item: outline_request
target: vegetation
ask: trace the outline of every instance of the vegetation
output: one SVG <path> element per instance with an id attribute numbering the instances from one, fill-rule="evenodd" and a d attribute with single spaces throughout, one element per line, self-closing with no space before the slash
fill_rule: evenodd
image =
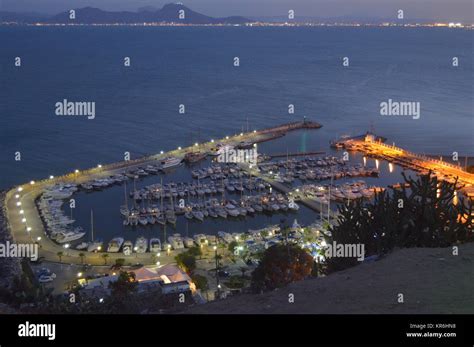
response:
<path id="1" fill-rule="evenodd" d="M 202 291 L 206 291 L 209 289 L 208 280 L 206 277 L 201 275 L 196 274 L 191 277 L 193 282 L 196 286 L 196 288 L 202 290 Z"/>
<path id="2" fill-rule="evenodd" d="M 376 194 L 373 202 L 365 202 L 360 199 L 355 200 L 348 204 L 339 206 L 339 217 L 336 225 L 331 228 L 331 236 L 327 242 L 342 244 L 350 244 L 363 243 L 365 247 L 365 257 L 373 255 L 381 255 L 389 252 L 396 247 L 446 247 L 455 243 L 473 241 L 474 237 L 473 229 L 472 204 L 460 199 L 456 202 L 455 192 L 457 184 L 439 180 L 429 174 L 421 175 L 414 179 L 403 174 L 405 182 L 410 187 L 394 188 Z M 326 272 L 331 272 L 341 270 L 357 264 L 357 260 L 353 258 L 328 258 Z"/>
<path id="3" fill-rule="evenodd" d="M 193 272 L 196 268 L 196 256 L 192 254 L 193 253 L 188 251 L 178 254 L 175 258 L 175 259 L 179 267 L 184 271 L 189 274 L 192 274 Z"/>
<path id="4" fill-rule="evenodd" d="M 109 287 L 111 290 L 111 296 L 116 299 L 123 300 L 129 297 L 135 290 L 138 283 L 135 279 L 135 274 L 132 272 L 121 271 L 116 281 L 110 282 Z"/>
<path id="5" fill-rule="evenodd" d="M 282 287 L 292 282 L 302 280 L 310 275 L 313 267 L 313 258 L 304 250 L 294 244 L 288 243 L 286 244 L 277 244 L 267 249 L 264 253 L 259 265 L 252 274 L 252 278 L 251 287 L 256 291 L 272 290 L 276 288 Z"/>
<path id="6" fill-rule="evenodd" d="M 225 282 L 225 284 L 228 288 L 235 289 L 243 288 L 245 284 L 245 282 L 243 278 L 239 276 L 231 276 L 227 282 Z"/>
<path id="7" fill-rule="evenodd" d="M 60 251 L 55 254 L 58 256 L 59 260 L 60 263 L 62 260 L 62 258 L 64 254 L 62 251 Z"/>

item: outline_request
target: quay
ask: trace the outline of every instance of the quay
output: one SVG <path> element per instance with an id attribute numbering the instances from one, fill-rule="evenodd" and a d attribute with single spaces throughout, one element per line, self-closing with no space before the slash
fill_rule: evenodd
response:
<path id="1" fill-rule="evenodd" d="M 198 151 L 203 152 L 209 152 L 219 143 L 237 146 L 241 142 L 249 142 L 256 143 L 270 140 L 274 138 L 283 136 L 290 131 L 302 129 L 316 129 L 321 128 L 321 124 L 304 119 L 300 122 L 294 122 L 260 130 L 254 130 L 250 132 L 237 134 L 216 140 L 212 139 L 208 142 L 175 149 L 167 152 L 162 151 L 158 154 L 149 155 L 136 159 L 104 165 L 100 164 L 93 168 L 82 170 L 75 168 L 70 173 L 57 177 L 51 177 L 36 181 L 31 181 L 9 190 L 5 196 L 5 212 L 8 228 L 13 238 L 16 243 L 36 243 L 39 247 L 39 255 L 42 260 L 54 262 L 59 262 L 58 252 L 63 252 L 60 263 L 75 264 L 103 265 L 107 261 L 112 264 L 116 259 L 125 258 L 127 262 L 146 264 L 154 264 L 156 255 L 151 253 L 134 253 L 126 257 L 121 253 L 91 252 L 67 249 L 54 242 L 48 236 L 36 205 L 36 201 L 43 193 L 47 189 L 57 184 L 81 184 L 92 180 L 105 178 L 122 173 L 126 170 L 135 169 L 148 164 L 155 164 L 168 157 L 184 158 L 186 153 Z M 173 263 L 175 255 L 182 250 L 169 252 L 163 251 L 160 256 L 160 264 Z M 103 254 L 107 254 L 107 258 L 104 258 Z"/>
<path id="2" fill-rule="evenodd" d="M 425 155 L 414 153 L 393 145 L 388 145 L 380 141 L 376 141 L 373 136 L 367 136 L 362 139 L 349 139 L 339 143 L 347 150 L 361 152 L 368 156 L 382 159 L 412 170 L 418 172 L 426 173 L 430 171 L 440 179 L 452 182 L 457 178 L 462 192 L 468 197 L 474 199 L 474 175 L 463 170 L 460 164 L 456 165 L 447 162 L 440 159 L 435 159 Z"/>
<path id="3" fill-rule="evenodd" d="M 271 158 L 288 157 L 289 157 L 310 156 L 315 155 L 325 154 L 327 152 L 323 151 L 314 151 L 310 152 L 292 153 L 285 153 L 271 154 L 267 155 Z"/>

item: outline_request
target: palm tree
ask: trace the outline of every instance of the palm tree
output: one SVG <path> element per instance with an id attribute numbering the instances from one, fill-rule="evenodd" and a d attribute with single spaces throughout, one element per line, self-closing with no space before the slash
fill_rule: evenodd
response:
<path id="1" fill-rule="evenodd" d="M 65 254 L 61 251 L 57 252 L 57 255 L 59 259 L 59 262 L 63 261 L 62 260 L 62 256 Z"/>
<path id="2" fill-rule="evenodd" d="M 81 252 L 80 254 L 79 252 L 79 256 L 81 259 L 81 264 L 85 263 L 84 262 L 84 260 L 85 254 Z"/>
<path id="3" fill-rule="evenodd" d="M 104 265 L 107 265 L 107 258 L 110 256 L 106 253 L 102 254 L 101 256 L 104 260 Z"/>

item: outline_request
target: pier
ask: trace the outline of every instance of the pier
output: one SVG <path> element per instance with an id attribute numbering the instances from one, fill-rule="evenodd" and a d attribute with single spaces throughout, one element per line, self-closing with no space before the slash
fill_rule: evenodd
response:
<path id="1" fill-rule="evenodd" d="M 275 189 L 280 192 L 294 197 L 296 202 L 297 201 L 301 203 L 310 209 L 316 212 L 321 213 L 329 213 L 330 218 L 335 218 L 337 215 L 337 213 L 331 210 L 328 204 L 322 204 L 310 199 L 301 197 L 293 190 L 283 184 L 272 179 L 266 176 L 262 175 L 260 171 L 254 168 L 251 168 L 247 165 L 241 163 L 240 167 L 251 175 L 260 178 L 271 185 Z"/>
<path id="2" fill-rule="evenodd" d="M 271 158 L 288 157 L 289 157 L 310 156 L 315 155 L 325 154 L 327 152 L 323 151 L 311 151 L 313 152 L 309 152 L 291 153 L 285 153 L 271 154 L 267 155 Z"/>

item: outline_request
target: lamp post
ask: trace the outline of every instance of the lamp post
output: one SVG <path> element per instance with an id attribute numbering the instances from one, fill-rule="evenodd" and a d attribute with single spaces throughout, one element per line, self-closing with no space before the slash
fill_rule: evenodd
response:
<path id="1" fill-rule="evenodd" d="M 217 246 L 214 246 L 213 248 L 215 252 L 215 273 L 216 277 L 217 291 L 217 295 L 220 299 L 220 286 L 218 272 L 218 265 L 217 250 Z"/>

